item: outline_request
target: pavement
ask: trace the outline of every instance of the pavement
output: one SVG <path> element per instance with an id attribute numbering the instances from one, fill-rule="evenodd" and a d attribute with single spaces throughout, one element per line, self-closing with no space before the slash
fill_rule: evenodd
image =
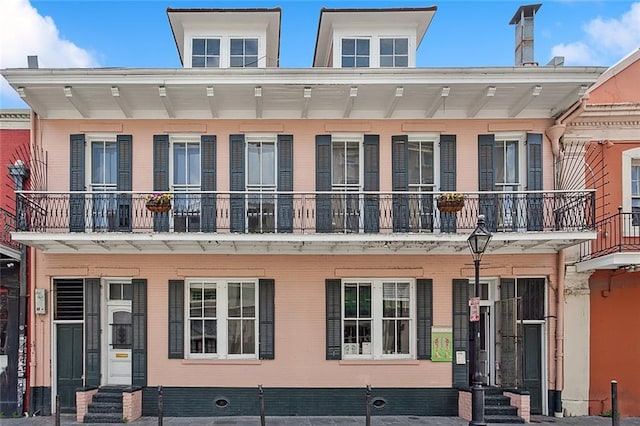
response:
<path id="1" fill-rule="evenodd" d="M 202 426 L 261 426 L 261 419 L 257 416 L 244 416 L 242 417 L 164 417 L 161 424 L 157 417 L 143 417 L 131 423 L 137 426 L 189 426 L 193 425 Z M 366 424 L 366 417 L 279 417 L 267 416 L 265 420 L 265 426 L 358 426 Z M 467 426 L 468 422 L 458 417 L 429 417 L 407 416 L 371 416 L 371 426 Z M 560 418 L 540 416 L 532 416 L 531 425 L 538 426 L 609 426 L 613 423 L 611 418 L 593 416 L 585 417 L 568 417 Z M 55 416 L 36 416 L 38 417 L 8 418 L 0 418 L 0 426 L 57 426 Z M 81 425 L 77 423 L 74 415 L 64 414 L 60 417 L 60 426 Z M 640 426 L 640 417 L 620 419 L 619 426 Z M 109 424 L 98 424 L 104 426 Z M 512 424 L 502 424 L 507 426 Z"/>

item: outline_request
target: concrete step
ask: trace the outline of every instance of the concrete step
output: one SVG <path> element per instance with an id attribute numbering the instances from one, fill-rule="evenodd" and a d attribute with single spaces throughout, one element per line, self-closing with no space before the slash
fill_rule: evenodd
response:
<path id="1" fill-rule="evenodd" d="M 120 413 L 115 414 L 111 413 L 87 413 L 84 418 L 83 423 L 122 423 L 122 414 Z"/>
<path id="2" fill-rule="evenodd" d="M 485 405 L 485 415 L 500 415 L 517 416 L 517 408 L 512 406 L 500 405 Z"/>
<path id="3" fill-rule="evenodd" d="M 90 404 L 89 404 L 87 412 L 92 413 L 108 413 L 121 414 L 123 407 L 122 403 L 115 403 L 95 402 Z"/>
<path id="4" fill-rule="evenodd" d="M 485 400 L 485 406 L 510 406 L 510 398 L 501 394 L 499 395 L 485 395 L 484 402 Z"/>

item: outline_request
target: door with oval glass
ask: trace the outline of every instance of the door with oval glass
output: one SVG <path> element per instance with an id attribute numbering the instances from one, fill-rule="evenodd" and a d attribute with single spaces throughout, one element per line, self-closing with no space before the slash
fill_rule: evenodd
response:
<path id="1" fill-rule="evenodd" d="M 130 282 L 110 282 L 107 286 L 107 298 L 105 319 L 108 325 L 102 329 L 108 330 L 108 336 L 106 344 L 106 384 L 115 385 L 131 385 L 131 356 L 132 340 L 131 317 L 132 286 Z"/>

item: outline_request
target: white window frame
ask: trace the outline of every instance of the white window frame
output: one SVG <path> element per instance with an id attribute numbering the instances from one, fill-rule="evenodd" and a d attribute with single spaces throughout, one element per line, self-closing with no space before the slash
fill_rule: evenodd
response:
<path id="1" fill-rule="evenodd" d="M 266 36 L 263 32 L 253 31 L 241 31 L 230 29 L 223 34 L 203 31 L 185 30 L 184 43 L 184 58 L 183 60 L 185 68 L 192 68 L 192 47 L 193 39 L 220 39 L 220 61 L 219 68 L 230 68 L 230 39 L 258 39 L 258 61 L 257 68 L 265 68 L 267 63 L 266 42 Z"/>
<path id="2" fill-rule="evenodd" d="M 416 305 L 416 286 L 415 279 L 399 278 L 350 278 L 341 280 L 341 334 L 342 356 L 342 360 L 403 360 L 416 359 L 417 350 L 416 339 L 417 334 Z M 409 354 L 382 354 L 383 342 L 383 283 L 409 283 L 410 302 L 409 331 Z M 372 301 L 371 310 L 371 354 L 346 354 L 344 349 L 345 297 L 345 285 L 356 284 L 371 284 L 371 297 Z"/>
<path id="3" fill-rule="evenodd" d="M 107 195 L 109 194 L 99 195 L 87 194 L 85 198 L 89 203 L 93 211 L 90 217 L 88 217 L 85 223 L 85 232 L 90 232 L 103 230 L 109 228 L 109 217 L 111 214 L 115 215 L 115 210 L 117 209 L 116 198 L 115 194 Z M 117 157 L 116 160 L 116 183 L 111 185 L 99 184 L 93 184 L 93 169 L 92 165 L 93 155 L 93 143 L 99 142 L 106 143 L 112 143 L 116 145 L 116 157 L 117 155 L 117 136 L 112 133 L 91 133 L 85 135 L 85 181 L 87 190 L 93 192 L 117 191 Z"/>
<path id="4" fill-rule="evenodd" d="M 409 38 L 403 36 L 399 37 L 385 36 L 380 36 L 377 41 L 378 45 L 378 51 L 379 49 L 378 56 L 379 66 L 383 68 L 382 61 L 382 53 L 380 49 L 380 45 L 383 39 L 388 40 L 392 40 L 394 45 L 394 50 L 392 55 L 384 55 L 391 57 L 394 65 L 388 66 L 383 66 L 386 68 L 408 68 L 411 55 L 409 47 L 410 45 Z M 397 54 L 395 51 L 395 42 L 398 40 L 407 40 L 407 66 L 395 66 L 396 58 L 397 58 L 405 55 Z"/>
<path id="5" fill-rule="evenodd" d="M 372 52 L 373 48 L 372 45 L 373 41 L 371 37 L 354 36 L 352 37 L 342 37 L 340 40 L 340 46 L 339 48 L 341 53 L 340 58 L 340 68 L 372 68 Z M 344 40 L 355 40 L 355 49 L 353 57 L 354 57 L 354 67 L 343 67 L 343 56 L 342 49 Z M 357 67 L 357 57 L 364 57 L 363 55 L 358 55 L 357 50 L 357 45 L 359 40 L 365 40 L 369 42 L 368 61 L 368 66 L 364 67 Z"/>
<path id="6" fill-rule="evenodd" d="M 210 67 L 206 65 L 206 60 L 208 55 L 206 53 L 206 45 L 205 48 L 205 53 L 203 56 L 205 60 L 205 67 L 197 67 L 200 68 L 220 68 L 222 64 L 222 60 L 223 56 L 222 54 L 223 50 L 222 41 L 221 37 L 192 37 L 190 47 L 191 48 L 190 61 L 191 67 L 193 67 L 193 60 L 194 56 L 193 51 L 193 40 L 205 40 L 205 42 L 208 40 L 218 40 L 219 44 L 218 67 Z"/>
<path id="7" fill-rule="evenodd" d="M 640 147 L 623 151 L 622 154 L 622 202 L 623 212 L 632 212 L 631 171 L 633 165 L 640 164 Z M 637 236 L 640 231 L 640 226 L 633 226 L 631 220 L 625 221 L 625 225 L 623 231 L 623 236 L 627 237 L 632 236 Z"/>
<path id="8" fill-rule="evenodd" d="M 351 26 L 348 28 L 339 28 L 334 30 L 332 44 L 333 42 L 333 68 L 342 68 L 342 39 L 357 39 L 368 38 L 370 41 L 370 50 L 369 54 L 370 58 L 369 64 L 369 68 L 380 68 L 380 39 L 398 39 L 400 38 L 408 40 L 408 66 L 403 68 L 415 68 L 416 64 L 416 34 L 407 31 L 399 30 L 396 28 L 383 28 L 378 30 L 383 32 L 372 34 L 371 29 L 355 29 Z"/>
<path id="9" fill-rule="evenodd" d="M 190 278 L 185 280 L 185 293 L 184 304 L 185 308 L 184 319 L 184 349 L 187 359 L 259 359 L 259 279 L 229 278 L 220 279 L 214 278 Z M 254 322 L 254 332 L 255 340 L 254 345 L 255 351 L 251 354 L 228 354 L 228 285 L 231 283 L 250 283 L 254 284 L 254 297 L 255 301 Z M 197 354 L 191 353 L 190 317 L 190 290 L 192 284 L 202 284 L 216 287 L 216 320 L 217 352 L 209 354 L 199 353 Z"/>

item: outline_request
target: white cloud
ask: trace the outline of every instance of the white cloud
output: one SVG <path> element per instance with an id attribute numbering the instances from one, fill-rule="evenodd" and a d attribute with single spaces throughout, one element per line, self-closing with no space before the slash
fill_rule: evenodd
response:
<path id="1" fill-rule="evenodd" d="M 37 55 L 40 68 L 75 68 L 94 67 L 98 65 L 97 61 L 92 54 L 69 41 L 62 38 L 52 18 L 47 16 L 41 16 L 28 0 L 3 0 L 0 9 L 0 68 L 27 68 L 27 56 Z M 20 107 L 19 98 L 3 78 L 0 85 L 0 107 Z"/>
<path id="2" fill-rule="evenodd" d="M 613 63 L 640 46 L 640 2 L 631 3 L 630 9 L 619 18 L 606 18 L 598 17 L 584 24 L 582 28 L 587 40 L 552 46 L 552 56 L 564 56 L 566 65 L 607 65 Z"/>

